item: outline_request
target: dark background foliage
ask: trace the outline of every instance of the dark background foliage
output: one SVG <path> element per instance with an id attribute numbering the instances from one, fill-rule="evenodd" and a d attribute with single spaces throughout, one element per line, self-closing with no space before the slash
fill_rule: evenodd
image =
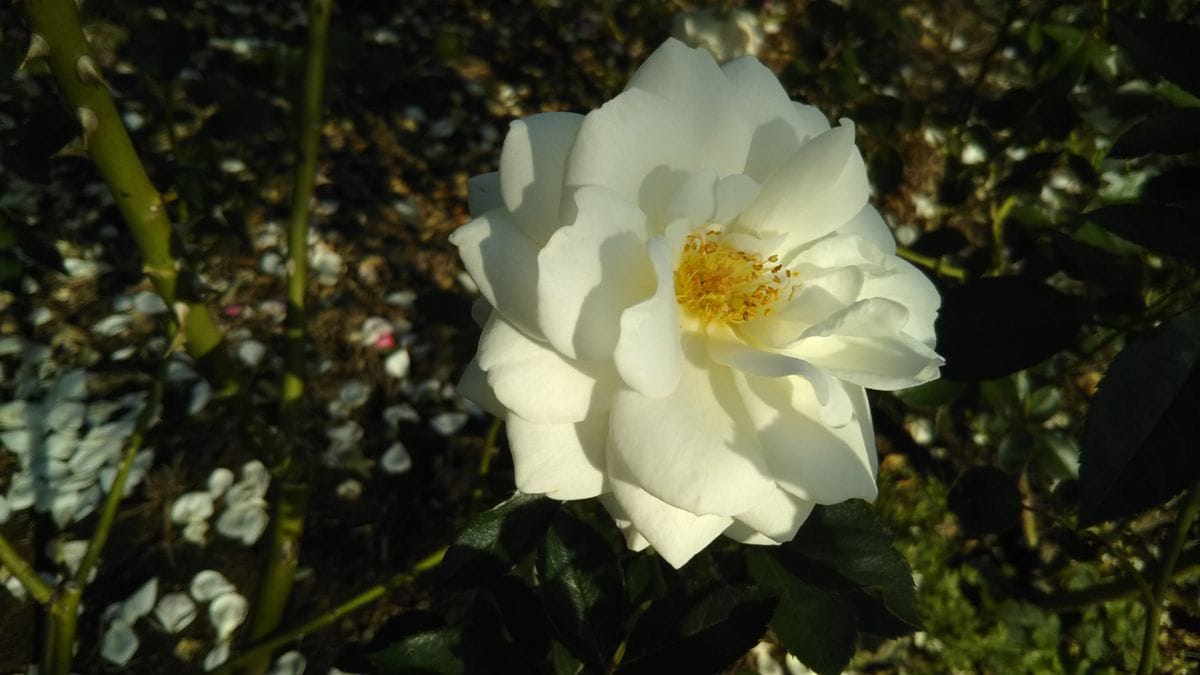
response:
<path id="1" fill-rule="evenodd" d="M 444 389 L 470 356 L 476 336 L 448 233 L 466 219 L 466 179 L 494 169 L 508 121 L 542 110 L 590 110 L 618 93 L 634 67 L 667 36 L 672 15 L 693 3 L 342 2 L 335 6 L 316 218 L 320 240 L 345 261 L 331 284 L 313 283 L 314 384 L 306 440 L 319 453 L 331 418 L 326 407 L 349 378 L 366 383 L 370 400 L 353 414 L 364 429 L 356 467 L 317 475 L 302 576 L 289 612 L 298 619 L 327 609 L 357 590 L 407 568 L 459 532 L 442 567 L 300 646 L 314 668 L 388 672 L 711 672 L 758 668 L 790 652 L 819 673 L 854 671 L 1123 672 L 1136 666 L 1141 635 L 1137 569 L 1153 572 L 1173 535 L 1178 495 L 1200 480 L 1195 444 L 1199 417 L 1200 105 L 1200 5 L 1186 1 L 1044 2 L 1033 0 L 751 3 L 769 31 L 761 54 L 794 97 L 855 121 L 879 206 L 904 249 L 944 292 L 938 331 L 945 379 L 910 391 L 873 397 L 881 456 L 881 495 L 875 507 L 856 502 L 818 509 L 794 541 L 770 550 L 719 543 L 677 572 L 652 555 L 629 553 L 600 507 L 515 495 L 504 443 L 489 473 L 477 475 L 488 421 L 478 416 L 447 437 L 426 422 L 459 404 Z M 279 277 L 266 272 L 264 232 L 286 213 L 292 151 L 289 121 L 304 45 L 303 10 L 296 3 L 85 3 L 89 34 L 136 143 L 231 335 L 277 345 L 280 331 L 259 308 L 283 294 Z M 29 38 L 16 5 L 0 7 L 0 332 L 51 346 L 57 363 L 89 367 L 107 392 L 143 388 L 153 325 L 136 324 L 116 339 L 90 330 L 117 295 L 143 283 L 132 241 L 76 139 L 77 128 L 39 64 L 17 71 Z M 143 490 L 131 497 L 82 621 L 80 660 L 99 670 L 100 612 L 156 574 L 165 586 L 183 586 L 200 568 L 217 567 L 242 589 L 254 589 L 260 550 L 217 540 L 204 549 L 183 543 L 164 515 L 175 497 L 202 484 L 214 465 L 236 466 L 250 458 L 218 402 L 196 416 L 185 415 L 186 393 L 175 391 L 154 438 L 160 456 Z M 1194 670 L 1200 625 L 1190 576 L 1200 558 L 1188 544 L 1162 636 L 1164 672 Z M 145 630 L 134 673 L 196 668 L 212 637 L 199 623 L 182 637 Z M 38 632 L 32 606 L 0 593 L 0 670 L 23 670 Z M 414 357 L 407 385 L 388 378 L 380 354 L 351 338 L 369 315 L 408 325 L 403 344 Z M 87 521 L 60 535 L 45 519 L 23 511 L 2 527 L 47 569 L 46 544 L 87 536 Z M 412 451 L 412 471 L 395 477 L 372 469 L 395 437 Z M 382 411 L 398 401 L 412 404 L 419 419 L 390 426 Z M 268 409 L 277 365 L 269 361 L 253 373 Z M 66 260 L 103 264 L 98 276 L 71 275 Z M 385 301 L 397 289 L 416 292 L 409 306 Z M 7 489 L 10 455 L 0 452 L 0 488 Z M 128 343 L 138 346 L 131 361 L 113 355 Z M 338 490 L 353 478 L 361 496 Z M 18 394 L 0 375 L 4 398 Z"/>

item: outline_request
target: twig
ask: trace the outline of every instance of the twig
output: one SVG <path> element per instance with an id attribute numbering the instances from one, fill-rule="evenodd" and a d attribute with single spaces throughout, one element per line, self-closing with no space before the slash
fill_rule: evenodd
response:
<path id="1" fill-rule="evenodd" d="M 1143 575 L 1127 574 L 1110 581 L 1099 583 L 1089 587 L 1052 593 L 1036 594 L 1029 599 L 1035 604 L 1045 610 L 1058 612 L 1082 609 L 1100 603 L 1131 597 L 1140 594 L 1145 583 Z M 1172 577 L 1182 577 L 1200 571 L 1200 545 L 1182 551 L 1172 573 Z M 1151 572 L 1161 578 L 1162 569 L 1161 565 Z"/>
<path id="2" fill-rule="evenodd" d="M 1152 671 L 1156 661 L 1160 623 L 1165 596 L 1189 533 L 1191 526 L 1200 513 L 1200 483 L 1196 483 L 1189 489 L 1175 524 L 1168 547 L 1163 556 L 1153 588 L 1153 596 L 1147 604 L 1144 636 L 1137 674 L 1146 675 Z"/>
<path id="3" fill-rule="evenodd" d="M 370 604 L 389 593 L 412 583 L 419 575 L 436 567 L 441 561 L 447 549 L 444 547 L 413 565 L 408 571 L 398 574 L 386 581 L 371 587 L 333 608 L 290 629 L 251 645 L 243 652 L 223 665 L 217 674 L 226 675 L 239 668 L 247 667 L 264 656 L 268 658 L 273 651 L 283 645 L 326 627 L 349 614 Z"/>
<path id="4" fill-rule="evenodd" d="M 84 146 L 107 185 L 142 254 L 145 272 L 168 307 L 174 307 L 178 300 L 187 304 L 189 317 L 185 331 L 188 350 L 219 396 L 229 396 L 240 391 L 240 379 L 223 344 L 223 337 L 212 315 L 200 299 L 196 280 L 173 249 L 177 245 L 161 196 L 151 182 L 139 158 L 80 26 L 78 9 L 74 0 L 29 0 L 24 4 L 32 33 L 49 48 L 45 56 L 58 88 L 81 127 Z"/>
<path id="5" fill-rule="evenodd" d="M 168 329 L 166 346 L 158 364 L 147 400 L 129 439 L 117 473 L 106 497 L 98 520 L 81 562 L 70 579 L 64 582 L 50 603 L 45 640 L 43 647 L 42 671 L 48 675 L 67 675 L 71 673 L 80 603 L 92 571 L 97 565 L 108 539 L 136 456 L 143 446 L 146 434 L 158 415 L 170 357 L 177 345 L 175 339 L 178 332 L 173 322 Z"/>
<path id="6" fill-rule="evenodd" d="M 946 276 L 961 281 L 966 281 L 966 270 L 947 262 L 942 259 L 918 253 L 907 247 L 897 246 L 897 256 L 928 269 L 939 275 Z"/>
<path id="7" fill-rule="evenodd" d="M 320 138 L 320 126 L 328 37 L 332 0 L 310 0 L 308 7 L 308 39 L 298 129 L 299 161 L 296 168 L 288 230 L 288 269 L 284 367 L 280 405 L 281 421 L 286 435 L 281 460 L 283 468 L 282 487 L 276 495 L 272 518 L 271 545 L 262 583 L 255 601 L 249 634 L 250 641 L 257 641 L 272 633 L 280 623 L 292 589 L 308 507 L 309 491 L 305 473 L 307 462 L 293 453 L 300 404 L 305 388 L 306 306 L 308 231 Z M 264 649 L 242 661 L 246 673 L 263 673 L 270 664 L 271 649 Z"/>

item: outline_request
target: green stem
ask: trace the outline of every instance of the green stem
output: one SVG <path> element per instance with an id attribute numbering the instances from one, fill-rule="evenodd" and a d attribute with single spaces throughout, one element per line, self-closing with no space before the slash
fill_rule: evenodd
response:
<path id="1" fill-rule="evenodd" d="M 156 418 L 160 407 L 169 358 L 174 349 L 177 331 L 172 323 L 167 335 L 167 345 L 161 358 L 145 406 L 140 414 L 116 475 L 103 504 L 100 515 L 81 562 L 72 577 L 62 585 L 50 605 L 43 653 L 42 672 L 52 675 L 67 675 L 71 672 L 80 602 L 91 573 L 98 563 L 111 531 L 135 457 L 143 445 L 146 433 Z"/>
<path id="2" fill-rule="evenodd" d="M 128 442 L 126 450 L 101 510 L 99 518 L 82 559 L 70 582 L 82 589 L 86 586 L 91 572 L 98 563 L 111 531 L 119 506 L 124 494 L 125 486 L 136 456 L 143 446 L 146 433 L 158 414 L 160 406 L 174 331 L 168 335 L 168 348 L 161 361 L 151 387 L 148 399 L 137 421 L 135 429 Z"/>
<path id="3" fill-rule="evenodd" d="M 959 281 L 966 281 L 966 271 L 941 259 L 918 253 L 905 246 L 897 246 L 896 255 L 915 264 L 927 268 L 936 274 L 953 278 Z"/>
<path id="4" fill-rule="evenodd" d="M 1189 489 L 1175 524 L 1168 547 L 1163 556 L 1153 588 L 1153 596 L 1147 604 L 1146 620 L 1141 653 L 1137 674 L 1146 675 L 1154 669 L 1157 655 L 1159 628 L 1166 592 L 1172 578 L 1192 525 L 1200 513 L 1200 483 L 1196 483 Z"/>
<path id="5" fill-rule="evenodd" d="M 314 189 L 320 137 L 321 111 L 325 72 L 331 0 L 311 0 L 308 10 L 309 28 L 302 99 L 299 117 L 299 161 L 295 169 L 291 209 L 287 229 L 289 263 L 287 285 L 288 310 L 285 327 L 286 349 L 281 401 L 286 424 L 305 388 L 306 300 L 308 245 L 310 210 Z"/>
<path id="6" fill-rule="evenodd" d="M 500 431 L 503 425 L 503 420 L 495 418 L 486 436 L 477 473 L 478 483 L 472 493 L 472 499 L 476 502 L 482 500 L 484 492 L 483 481 L 489 474 L 492 459 L 495 453 L 495 445 Z"/>
<path id="7" fill-rule="evenodd" d="M 386 581 L 371 587 L 333 608 L 313 618 L 285 631 L 249 646 L 245 651 L 223 665 L 219 673 L 230 673 L 239 668 L 245 668 L 264 657 L 268 658 L 273 651 L 284 645 L 328 626 L 351 613 L 368 605 L 395 590 L 408 585 L 419 575 L 437 566 L 445 554 L 446 548 L 442 548 L 418 562 L 408 571 L 398 574 Z"/>
<path id="8" fill-rule="evenodd" d="M 310 0 L 308 7 L 308 39 L 298 128 L 299 158 L 295 173 L 291 210 L 288 223 L 288 251 L 289 259 L 287 289 L 288 310 L 285 327 L 285 353 L 280 406 L 281 420 L 286 435 L 281 462 L 284 468 L 282 483 L 273 508 L 271 543 L 262 583 L 255 601 L 248 638 L 254 643 L 273 633 L 282 619 L 294 582 L 308 507 L 307 462 L 295 456 L 292 450 L 299 421 L 299 406 L 305 389 L 306 303 L 309 213 L 315 182 L 328 37 L 332 0 Z M 271 649 L 267 647 L 239 663 L 246 673 L 264 673 L 270 665 Z"/>
<path id="9" fill-rule="evenodd" d="M 74 653 L 76 628 L 83 587 L 69 580 L 59 590 L 50 606 L 41 673 L 48 675 L 70 675 Z"/>
<path id="10" fill-rule="evenodd" d="M 213 317 L 199 297 L 199 284 L 173 250 L 173 231 L 164 208 L 162 197 L 152 184 L 133 146 L 107 85 L 104 81 L 80 25 L 78 8 L 73 0 L 27 0 L 25 7 L 31 30 L 49 44 L 48 64 L 59 90 L 82 127 L 85 148 L 111 191 L 116 204 L 130 228 L 143 258 L 144 270 L 167 305 L 173 308 L 178 300 L 187 305 L 189 314 L 186 330 L 187 348 L 219 395 L 227 396 L 239 391 L 240 381 L 229 355 L 223 347 L 223 337 Z"/>
<path id="11" fill-rule="evenodd" d="M 8 570 L 23 586 L 34 600 L 43 605 L 49 604 L 54 594 L 53 588 L 42 579 L 25 559 L 1 533 L 0 535 L 0 565 Z"/>

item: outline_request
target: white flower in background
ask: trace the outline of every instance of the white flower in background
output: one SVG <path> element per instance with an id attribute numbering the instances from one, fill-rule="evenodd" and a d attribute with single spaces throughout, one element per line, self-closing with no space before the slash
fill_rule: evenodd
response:
<path id="1" fill-rule="evenodd" d="M 519 490 L 564 500 L 600 496 L 635 550 L 651 544 L 670 563 L 679 567 L 721 533 L 747 543 L 771 544 L 791 539 L 814 505 L 875 498 L 877 461 L 865 387 L 892 391 L 937 378 L 941 358 L 934 352 L 933 322 L 941 299 L 923 274 L 895 255 L 895 243 L 879 214 L 867 202 L 869 181 L 848 120 L 833 129 L 819 110 L 790 100 L 770 70 L 748 56 L 719 67 L 709 54 L 670 39 L 650 56 L 623 93 L 590 114 L 547 113 L 513 123 L 503 146 L 500 171 L 470 181 L 471 220 L 450 238 L 490 307 L 478 352 L 459 385 L 461 392 L 506 420 Z"/>
<path id="2" fill-rule="evenodd" d="M 688 45 L 708 50 L 718 62 L 724 62 L 738 57 L 757 55 L 764 42 L 764 31 L 755 13 L 745 9 L 738 9 L 728 12 L 719 12 L 709 8 L 678 13 L 673 19 L 671 34 Z"/>

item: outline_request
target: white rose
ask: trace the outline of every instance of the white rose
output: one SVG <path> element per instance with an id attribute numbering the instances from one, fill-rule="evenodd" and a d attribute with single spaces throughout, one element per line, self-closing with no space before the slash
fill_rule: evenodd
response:
<path id="1" fill-rule="evenodd" d="M 939 295 L 923 274 L 895 255 L 895 243 L 880 216 L 867 202 L 869 181 L 848 120 L 833 129 L 817 109 L 790 100 L 771 71 L 750 56 L 718 66 L 710 55 L 670 39 L 653 53 L 620 95 L 586 116 L 548 112 L 513 123 L 504 144 L 499 172 L 475 177 L 470 185 L 471 220 L 450 236 L 484 299 L 481 343 L 460 384 L 461 391 L 506 421 L 519 490 L 565 500 L 600 496 L 635 551 L 651 545 L 672 565 L 679 567 L 720 534 L 748 543 L 773 544 L 791 539 L 814 505 L 875 498 L 877 461 L 865 387 L 890 391 L 935 379 L 942 359 L 932 350 Z"/>

